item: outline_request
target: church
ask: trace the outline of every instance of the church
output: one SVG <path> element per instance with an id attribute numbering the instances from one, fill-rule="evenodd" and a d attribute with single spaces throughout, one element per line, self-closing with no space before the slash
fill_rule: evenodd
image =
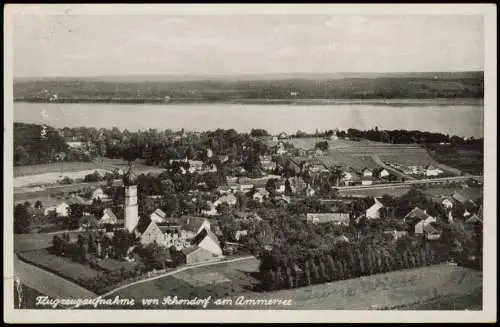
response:
<path id="1" fill-rule="evenodd" d="M 137 196 L 137 178 L 130 165 L 129 171 L 123 175 L 123 182 L 125 189 L 125 208 L 124 212 L 125 228 L 128 232 L 136 235 L 144 246 L 155 242 L 163 246 L 168 246 L 173 244 L 169 234 L 163 234 L 163 232 L 154 221 L 150 221 L 148 226 L 139 226 L 139 214 Z M 196 225 L 196 232 L 188 237 L 188 242 L 178 249 L 182 251 L 186 257 L 184 261 L 188 264 L 193 264 L 210 261 L 216 261 L 223 258 L 220 242 L 210 229 L 210 223 L 203 223 Z M 186 223 L 180 225 L 191 226 L 189 218 Z M 190 232 L 189 228 L 184 233 Z"/>

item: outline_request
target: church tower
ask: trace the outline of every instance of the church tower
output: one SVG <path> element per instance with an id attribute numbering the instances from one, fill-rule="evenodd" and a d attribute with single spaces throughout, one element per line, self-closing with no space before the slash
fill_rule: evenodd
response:
<path id="1" fill-rule="evenodd" d="M 137 187 L 136 178 L 132 170 L 132 165 L 130 165 L 128 172 L 124 174 L 123 181 L 125 188 L 125 227 L 131 234 L 137 226 L 139 221 L 138 209 L 137 194 Z"/>

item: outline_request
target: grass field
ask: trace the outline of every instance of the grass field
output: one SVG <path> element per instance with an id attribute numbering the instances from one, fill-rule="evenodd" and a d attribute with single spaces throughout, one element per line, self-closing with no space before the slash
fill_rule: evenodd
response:
<path id="1" fill-rule="evenodd" d="M 346 154 L 344 154 L 336 150 L 330 150 L 327 155 L 319 157 L 319 159 L 325 166 L 330 167 L 337 165 L 344 167 L 350 167 L 356 170 L 360 171 L 364 168 L 368 168 L 373 169 L 381 167 L 369 156 L 353 156 Z"/>
<path id="2" fill-rule="evenodd" d="M 443 297 L 468 295 L 482 286 L 482 274 L 478 271 L 445 264 L 392 272 L 330 283 L 314 285 L 296 289 L 271 292 L 254 292 L 251 286 L 258 282 L 252 275 L 258 268 L 258 260 L 253 259 L 244 261 L 208 267 L 199 268 L 125 288 L 111 295 L 137 299 L 135 308 L 168 309 L 201 309 L 196 306 L 169 306 L 161 304 L 161 298 L 168 296 L 177 296 L 181 299 L 189 299 L 210 297 L 230 299 L 234 302 L 230 305 L 218 306 L 212 302 L 208 308 L 217 309 L 323 309 L 345 310 L 380 309 L 386 307 L 399 306 L 430 302 Z M 240 295 L 248 299 L 292 299 L 292 305 L 288 307 L 272 306 L 237 306 L 235 301 Z M 160 299 L 160 305 L 145 306 L 140 302 L 145 293 L 150 298 Z M 472 305 L 477 305 L 476 300 Z"/>
<path id="3" fill-rule="evenodd" d="M 21 259 L 29 263 L 58 275 L 71 281 L 76 282 L 80 279 L 99 276 L 101 273 L 87 266 L 73 261 L 69 258 L 57 256 L 49 253 L 47 249 L 39 249 L 41 250 L 36 250 L 18 253 Z"/>
<path id="4" fill-rule="evenodd" d="M 120 168 L 125 169 L 128 167 L 127 162 L 121 159 L 114 159 L 99 157 L 90 162 L 65 162 L 63 165 L 64 173 L 72 173 L 82 171 L 99 169 L 110 170 L 114 168 Z M 61 173 L 61 163 L 51 163 L 49 164 L 18 166 L 14 167 L 14 177 L 28 176 L 53 173 Z M 144 165 L 142 161 L 138 161 L 134 164 L 134 168 L 137 173 L 163 171 L 163 169 L 156 167 Z"/>

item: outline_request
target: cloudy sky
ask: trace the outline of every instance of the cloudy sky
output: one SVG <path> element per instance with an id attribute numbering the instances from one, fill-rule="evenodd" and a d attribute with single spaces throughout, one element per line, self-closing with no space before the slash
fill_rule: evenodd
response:
<path id="1" fill-rule="evenodd" d="M 141 75 L 154 74 L 250 74 L 304 72 L 386 72 L 483 70 L 484 61 L 483 22 L 482 16 L 251 16 L 17 16 L 14 22 L 14 77 L 53 76 Z"/>

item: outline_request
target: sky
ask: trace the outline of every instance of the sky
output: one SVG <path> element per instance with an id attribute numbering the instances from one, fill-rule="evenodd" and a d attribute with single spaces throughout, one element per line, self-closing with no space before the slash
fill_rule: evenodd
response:
<path id="1" fill-rule="evenodd" d="M 13 72 L 15 77 L 85 76 L 167 74 L 165 75 L 238 74 L 366 72 L 419 72 L 484 70 L 483 16 L 305 16 L 274 15 L 216 16 L 119 16 L 18 15 L 14 21 L 14 63 Z"/>

